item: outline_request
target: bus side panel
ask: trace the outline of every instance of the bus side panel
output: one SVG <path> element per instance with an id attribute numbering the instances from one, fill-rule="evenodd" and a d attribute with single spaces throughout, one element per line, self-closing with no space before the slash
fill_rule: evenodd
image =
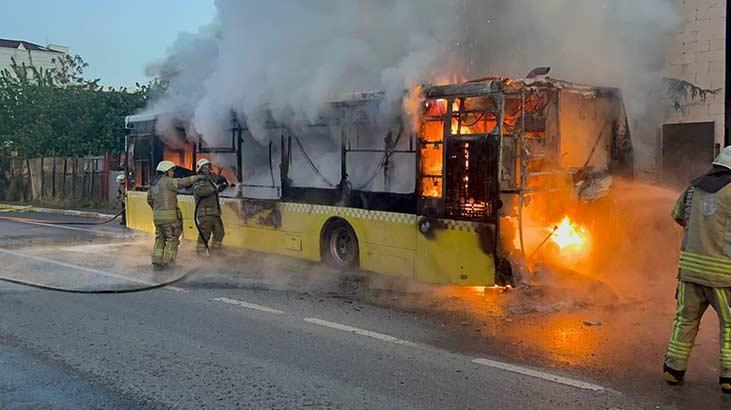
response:
<path id="1" fill-rule="evenodd" d="M 147 192 L 132 191 L 128 191 L 125 205 L 126 213 L 126 220 L 127 226 L 131 229 L 152 233 L 154 233 L 154 225 L 152 217 L 152 211 L 146 200 L 147 196 Z"/>
<path id="2" fill-rule="evenodd" d="M 440 221 L 446 228 L 436 228 L 431 239 L 418 232 L 415 216 L 410 215 L 303 204 L 278 203 L 277 207 L 281 216 L 281 226 L 277 228 L 262 222 L 272 211 L 263 211 L 244 220 L 236 210 L 242 201 L 238 199 L 222 199 L 222 217 L 226 233 L 223 245 L 268 253 L 273 253 L 316 261 L 320 261 L 320 235 L 325 223 L 332 217 L 344 218 L 353 228 L 360 244 L 360 264 L 362 269 L 387 274 L 408 277 L 427 282 L 472 285 L 494 285 L 494 265 L 492 256 L 483 252 L 475 224 L 451 221 Z M 146 192 L 131 192 L 128 196 L 127 210 L 129 226 L 133 229 L 154 233 L 151 211 L 146 202 Z M 184 238 L 193 241 L 197 240 L 198 234 L 193 220 L 194 206 L 192 196 L 182 195 L 177 198 L 184 218 Z"/>
<path id="3" fill-rule="evenodd" d="M 221 199 L 222 219 L 226 233 L 223 244 L 227 246 L 238 247 L 260 252 L 276 254 L 319 261 L 319 254 L 315 255 L 308 248 L 309 243 L 314 240 L 307 227 L 316 223 L 320 216 L 316 215 L 296 215 L 277 204 L 276 209 L 263 209 L 254 214 L 248 215 L 244 218 L 242 211 L 243 199 Z M 280 226 L 275 226 L 275 219 L 279 219 Z"/>
<path id="4" fill-rule="evenodd" d="M 390 275 L 412 278 L 414 277 L 415 260 L 414 262 L 415 251 L 407 249 L 383 246 L 362 242 L 360 244 L 360 265 L 362 269 Z"/>
<path id="5" fill-rule="evenodd" d="M 493 255 L 489 252 L 485 252 L 478 231 L 481 224 L 467 222 L 447 220 L 439 220 L 432 224 L 433 228 L 429 235 L 417 234 L 416 279 L 427 282 L 436 283 L 446 283 L 476 286 L 491 286 L 495 284 L 495 265 Z"/>
<path id="6" fill-rule="evenodd" d="M 327 221 L 333 218 L 343 219 L 351 225 L 359 243 L 359 260 L 361 269 L 387 274 L 412 277 L 414 270 L 415 232 L 415 217 L 412 215 L 357 209 L 305 204 L 281 203 L 283 229 L 302 234 L 304 253 L 308 259 L 319 260 L 321 255 L 320 242 L 322 231 Z"/>
<path id="7" fill-rule="evenodd" d="M 360 254 L 360 265 L 362 269 L 386 274 L 413 278 L 415 270 L 416 232 L 415 216 L 400 214 L 375 213 L 368 216 L 378 215 L 386 217 L 375 219 L 360 219 L 347 216 L 343 217 L 354 227 L 359 242 Z"/>

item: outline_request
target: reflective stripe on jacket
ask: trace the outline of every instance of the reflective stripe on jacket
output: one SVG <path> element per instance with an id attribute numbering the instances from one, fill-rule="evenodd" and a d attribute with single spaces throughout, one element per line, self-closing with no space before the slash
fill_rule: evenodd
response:
<path id="1" fill-rule="evenodd" d="M 147 200 L 152 208 L 153 218 L 155 224 L 161 224 L 175 222 L 182 217 L 177 207 L 177 189 L 184 188 L 192 185 L 199 179 L 198 175 L 185 178 L 171 178 L 166 175 L 159 178 L 156 184 L 151 187 L 148 193 Z"/>
<path id="2" fill-rule="evenodd" d="M 714 193 L 706 192 L 698 188 L 686 190 L 676 204 L 673 214 L 674 220 L 684 222 L 685 232 L 680 259 L 680 280 L 691 282 L 710 287 L 731 287 L 731 184 Z"/>

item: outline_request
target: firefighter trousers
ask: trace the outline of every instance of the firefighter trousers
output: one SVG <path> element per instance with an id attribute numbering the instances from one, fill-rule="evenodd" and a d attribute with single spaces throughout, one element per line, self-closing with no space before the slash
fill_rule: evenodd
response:
<path id="1" fill-rule="evenodd" d="M 182 221 L 178 221 L 161 224 L 155 224 L 155 240 L 151 256 L 153 264 L 166 265 L 174 265 L 178 249 L 180 242 L 180 238 L 183 230 Z"/>
<path id="2" fill-rule="evenodd" d="M 202 215 L 198 217 L 198 223 L 200 231 L 197 242 L 197 252 L 201 253 L 205 253 L 206 249 L 206 243 L 212 238 L 210 249 L 217 249 L 221 248 L 225 233 L 222 221 L 220 216 L 212 215 Z"/>
<path id="3" fill-rule="evenodd" d="M 675 370 L 682 371 L 686 370 L 689 357 L 698 331 L 701 318 L 709 305 L 713 307 L 719 317 L 720 331 L 720 359 L 721 377 L 731 377 L 731 288 L 717 288 L 709 287 L 690 282 L 679 281 L 677 292 L 677 307 L 673 324 L 673 329 L 666 356 L 666 365 Z"/>

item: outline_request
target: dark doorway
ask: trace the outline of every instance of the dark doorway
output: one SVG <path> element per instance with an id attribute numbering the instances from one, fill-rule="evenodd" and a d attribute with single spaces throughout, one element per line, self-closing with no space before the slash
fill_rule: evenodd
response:
<path id="1" fill-rule="evenodd" d="M 665 185 L 676 187 L 685 187 L 692 179 L 708 171 L 714 158 L 714 122 L 704 122 L 702 123 L 664 124 L 662 131 L 662 146 L 661 150 L 662 162 L 661 177 Z"/>

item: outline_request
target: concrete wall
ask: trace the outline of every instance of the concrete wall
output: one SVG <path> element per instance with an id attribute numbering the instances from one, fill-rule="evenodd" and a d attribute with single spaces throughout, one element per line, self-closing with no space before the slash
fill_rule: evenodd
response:
<path id="1" fill-rule="evenodd" d="M 726 0 L 675 0 L 684 20 L 680 28 L 672 37 L 666 61 L 666 76 L 688 81 L 703 88 L 710 89 L 725 88 L 726 18 Z M 683 107 L 682 112 L 672 109 L 668 110 L 665 123 L 715 122 L 715 143 L 724 146 L 725 106 L 723 90 L 718 95 L 710 97 L 705 102 L 697 101 L 688 101 Z"/>
<path id="2" fill-rule="evenodd" d="M 18 64 L 29 63 L 28 51 L 24 49 L 20 49 L 0 48 L 0 70 L 11 68 L 11 58 L 14 58 Z M 60 53 L 39 51 L 31 51 L 31 55 L 33 62 L 36 67 L 47 69 L 59 65 L 53 62 L 54 59 L 57 60 L 64 55 Z"/>

